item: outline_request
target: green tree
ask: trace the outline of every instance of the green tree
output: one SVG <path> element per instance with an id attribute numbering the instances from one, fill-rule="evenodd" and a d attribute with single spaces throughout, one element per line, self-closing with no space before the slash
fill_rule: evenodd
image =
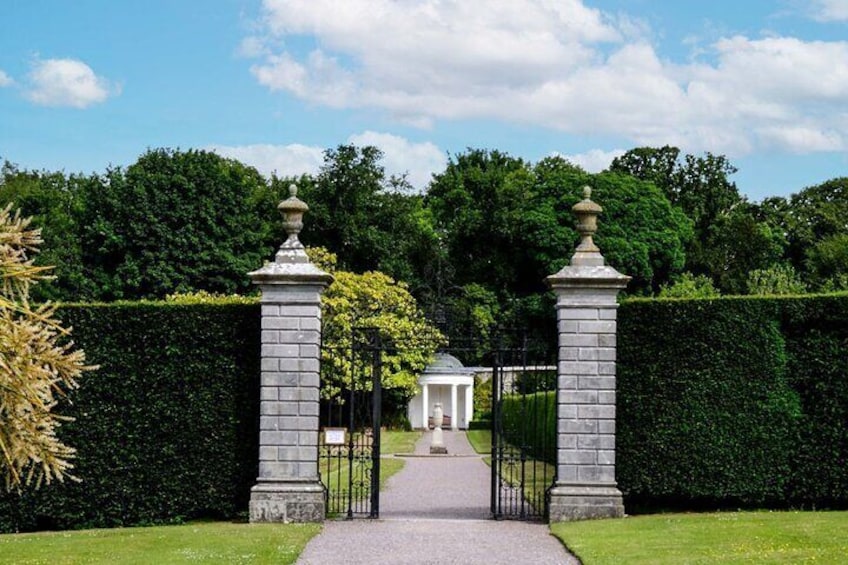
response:
<path id="1" fill-rule="evenodd" d="M 679 206 L 695 224 L 696 237 L 706 233 L 712 222 L 722 214 L 726 213 L 743 200 L 735 184 L 728 178 L 737 171 L 725 156 L 707 152 L 701 157 L 688 154 L 681 156 L 678 148 L 667 146 L 659 148 L 643 147 L 634 149 L 614 159 L 610 167 L 611 171 L 625 173 L 653 183 L 663 191 L 672 204 Z"/>
<path id="2" fill-rule="evenodd" d="M 469 312 L 489 312 L 497 317 L 499 326 L 541 329 L 553 327 L 552 308 L 545 292 L 544 279 L 567 263 L 578 240 L 572 206 L 582 198 L 582 186 L 593 186 L 593 198 L 605 208 L 596 239 L 609 263 L 635 278 L 628 290 L 637 293 L 649 292 L 683 269 L 685 258 L 683 249 L 692 232 L 691 222 L 652 184 L 618 173 L 590 174 L 560 157 L 549 157 L 533 165 L 499 151 L 471 150 L 451 158 L 444 173 L 435 175 L 424 202 L 432 212 L 437 232 L 441 234 L 449 268 L 441 270 L 448 278 L 440 283 L 444 293 L 438 303 L 456 306 L 455 317 L 466 319 Z M 489 299 L 478 292 L 469 295 L 465 292 L 475 284 L 497 297 L 497 308 L 492 307 Z"/>
<path id="3" fill-rule="evenodd" d="M 848 290 L 848 233 L 842 233 L 821 239 L 807 250 L 805 265 L 810 276 L 815 282 L 817 289 L 825 291 Z"/>
<path id="4" fill-rule="evenodd" d="M 171 293 L 199 290 L 227 294 L 251 289 L 246 273 L 262 262 L 262 229 L 254 214 L 253 196 L 265 182 L 255 169 L 206 151 L 157 149 L 148 151 L 125 171 L 117 168 L 108 170 L 100 186 L 93 185 L 86 195 L 81 234 L 85 274 L 96 284 L 97 292 L 92 298 L 104 300 L 148 298 L 160 298 Z"/>
<path id="5" fill-rule="evenodd" d="M 530 166 L 522 160 L 496 150 L 469 149 L 464 153 L 451 156 L 444 172 L 435 175 L 428 189 L 425 204 L 431 212 L 437 229 L 442 233 L 442 245 L 452 269 L 440 273 L 452 277 L 447 281 L 442 281 L 442 286 L 458 288 L 468 284 L 485 283 L 488 288 L 499 291 L 526 292 L 539 287 L 540 281 L 532 279 L 533 273 L 523 276 L 528 257 L 520 248 L 522 223 L 533 181 Z"/>
<path id="6" fill-rule="evenodd" d="M 609 170 L 628 174 L 653 183 L 662 190 L 672 204 L 679 207 L 694 222 L 694 236 L 686 248 L 687 270 L 700 274 L 712 274 L 722 269 L 720 254 L 716 255 L 710 251 L 716 243 L 713 239 L 725 235 L 713 227 L 733 212 L 734 208 L 745 202 L 735 184 L 728 178 L 737 171 L 725 156 L 707 152 L 703 156 L 685 155 L 681 157 L 680 150 L 674 147 L 665 146 L 660 148 L 643 147 L 632 150 L 613 160 Z"/>
<path id="7" fill-rule="evenodd" d="M 432 268 L 437 252 L 437 239 L 428 213 L 423 209 L 421 196 L 414 193 L 406 178 L 387 175 L 382 164 L 383 152 L 372 146 L 342 145 L 325 151 L 323 164 L 316 176 L 306 175 L 296 178 L 272 178 L 267 195 L 261 199 L 265 224 L 273 227 L 267 230 L 271 243 L 284 237 L 268 203 L 286 198 L 289 184 L 297 183 L 301 197 L 310 206 L 310 229 L 303 235 L 306 245 L 324 247 L 337 254 L 342 268 L 354 272 L 376 270 L 408 283 L 417 291 L 422 285 L 422 273 Z"/>
<path id="8" fill-rule="evenodd" d="M 748 276 L 751 271 L 767 269 L 784 261 L 787 240 L 781 228 L 761 219 L 760 207 L 742 201 L 729 212 L 718 216 L 708 230 L 705 243 L 701 249 L 702 269 L 714 282 L 717 287 L 725 294 L 746 294 Z"/>
<path id="9" fill-rule="evenodd" d="M 789 241 L 789 257 L 796 269 L 800 271 L 814 289 L 828 287 L 843 274 L 848 274 L 848 266 L 843 261 L 846 253 L 843 249 L 848 235 L 848 176 L 829 180 L 823 183 L 806 188 L 790 197 L 783 216 Z"/>
<path id="10" fill-rule="evenodd" d="M 672 275 L 683 270 L 685 259 L 684 246 L 692 238 L 692 224 L 678 209 L 674 208 L 660 191 L 650 183 L 620 173 L 608 172 L 595 175 L 588 174 L 559 157 L 549 157 L 539 162 L 534 168 L 535 181 L 532 202 L 525 221 L 526 248 L 532 250 L 537 266 L 535 276 L 539 279 L 560 269 L 568 261 L 579 238 L 574 227 L 573 205 L 582 198 L 582 186 L 592 186 L 592 198 L 605 209 L 599 219 L 599 228 L 595 239 L 609 264 L 635 278 L 628 287 L 630 293 L 650 293 L 669 281 Z"/>
<path id="11" fill-rule="evenodd" d="M 75 450 L 60 441 L 56 432 L 64 418 L 54 412 L 58 399 L 77 386 L 77 380 L 86 369 L 84 352 L 73 349 L 73 343 L 67 339 L 69 334 L 54 317 L 55 307 L 49 304 L 33 307 L 29 300 L 29 287 L 40 280 L 44 280 L 47 267 L 36 267 L 30 256 L 36 252 L 41 241 L 39 230 L 29 229 L 30 220 L 11 213 L 12 205 L 0 210 L 0 473 L 4 476 L 7 489 L 19 488 L 23 485 L 47 483 L 54 479 L 63 480 L 70 472 Z"/>
<path id="12" fill-rule="evenodd" d="M 32 218 L 32 225 L 40 229 L 44 243 L 37 258 L 38 264 L 55 265 L 54 276 L 32 288 L 32 298 L 36 300 L 76 300 L 90 292 L 90 284 L 84 276 L 81 258 L 81 246 L 79 238 L 79 220 L 84 203 L 83 196 L 86 183 L 98 183 L 97 176 L 67 175 L 60 172 L 40 172 L 23 170 L 6 160 L 0 170 L 0 203 L 12 202 L 22 215 Z"/>
<path id="13" fill-rule="evenodd" d="M 323 311 L 322 358 L 324 364 L 321 393 L 324 398 L 336 398 L 344 383 L 349 388 L 351 379 L 370 387 L 366 367 L 352 367 L 350 353 L 358 328 L 376 328 L 385 347 L 382 357 L 383 364 L 382 385 L 390 404 L 389 411 L 398 409 L 406 404 L 418 391 L 417 377 L 431 360 L 437 348 L 445 342 L 443 336 L 425 317 L 405 284 L 382 273 L 370 271 L 360 274 L 344 271 L 333 270 L 336 260 L 334 255 L 321 248 L 308 248 L 308 252 L 311 259 L 322 268 L 332 272 L 334 280 L 322 296 Z"/>
<path id="14" fill-rule="evenodd" d="M 748 277 L 747 285 L 749 294 L 760 295 L 774 295 L 801 294 L 806 292 L 807 288 L 793 267 L 790 264 L 782 263 L 767 269 L 759 269 L 751 271 Z"/>

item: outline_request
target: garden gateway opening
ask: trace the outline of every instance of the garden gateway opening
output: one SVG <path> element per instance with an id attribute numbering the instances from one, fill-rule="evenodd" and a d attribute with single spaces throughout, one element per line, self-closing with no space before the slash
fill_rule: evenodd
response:
<path id="1" fill-rule="evenodd" d="M 552 521 L 624 516 L 622 496 L 615 483 L 615 367 L 617 294 L 631 279 L 608 266 L 593 240 L 601 207 L 591 201 L 591 190 L 586 187 L 583 200 L 574 206 L 581 240 L 568 265 L 546 279 L 557 298 L 557 345 L 554 358 L 545 358 L 528 343 L 502 334 L 493 344 L 472 344 L 480 366 L 492 369 L 491 516 L 497 518 L 546 518 Z M 308 206 L 298 198 L 293 184 L 290 197 L 279 204 L 288 236 L 272 262 L 249 274 L 261 291 L 261 372 L 259 474 L 250 499 L 251 522 L 317 522 L 331 516 L 380 516 L 381 417 L 381 377 L 384 354 L 406 344 L 383 342 L 379 333 L 367 328 L 353 328 L 345 354 L 349 360 L 334 377 L 339 387 L 335 421 L 332 408 L 325 409 L 323 426 L 320 395 L 321 378 L 330 376 L 322 365 L 321 336 L 321 295 L 334 278 L 311 262 L 298 238 Z M 556 446 L 546 446 L 533 436 L 549 422 L 556 430 Z M 444 350 L 458 358 L 463 352 Z M 454 412 L 459 401 L 451 398 Z"/>

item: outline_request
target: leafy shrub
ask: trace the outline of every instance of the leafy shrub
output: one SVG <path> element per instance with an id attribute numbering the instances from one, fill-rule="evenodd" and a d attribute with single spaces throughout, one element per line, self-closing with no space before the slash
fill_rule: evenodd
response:
<path id="1" fill-rule="evenodd" d="M 664 298 L 713 298 L 719 296 L 719 292 L 715 287 L 711 278 L 703 275 L 694 275 L 688 272 L 684 272 L 678 277 L 674 281 L 673 285 L 663 285 L 660 290 L 659 297 Z"/>

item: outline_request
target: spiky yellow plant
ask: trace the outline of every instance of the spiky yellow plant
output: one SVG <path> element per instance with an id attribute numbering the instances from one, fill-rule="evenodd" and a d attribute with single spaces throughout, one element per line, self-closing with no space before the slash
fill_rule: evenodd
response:
<path id="1" fill-rule="evenodd" d="M 42 482 L 73 477 L 70 473 L 75 450 L 61 442 L 55 434 L 62 421 L 70 419 L 53 413 L 58 399 L 65 396 L 67 391 L 77 387 L 77 380 L 85 370 L 92 368 L 85 365 L 84 352 L 75 349 L 68 332 L 54 316 L 55 306 L 48 304 L 33 306 L 29 301 L 30 285 L 48 277 L 47 272 L 51 267 L 34 266 L 32 258 L 41 242 L 40 230 L 30 228 L 30 219 L 23 218 L 8 205 L 0 211 L 0 474 L 4 475 L 7 490 L 35 484 L 36 489 Z"/>

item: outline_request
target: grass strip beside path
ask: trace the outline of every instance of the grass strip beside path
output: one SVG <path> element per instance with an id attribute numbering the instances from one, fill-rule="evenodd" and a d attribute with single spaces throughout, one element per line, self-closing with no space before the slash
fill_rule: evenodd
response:
<path id="1" fill-rule="evenodd" d="M 389 430 L 381 432 L 381 454 L 385 456 L 400 453 L 410 453 L 414 452 L 415 445 L 422 435 L 422 431 L 390 431 Z"/>
<path id="2" fill-rule="evenodd" d="M 812 563 L 843 564 L 848 557 L 848 512 L 764 512 L 729 512 L 694 514 L 665 514 L 631 517 L 615 520 L 602 520 L 553 524 L 550 529 L 586 565 L 626 564 L 662 564 Z"/>
<path id="3" fill-rule="evenodd" d="M 76 564 L 183 564 L 290 564 L 295 562 L 309 540 L 321 531 L 321 526 L 316 524 L 241 524 L 226 522 L 199 522 L 184 525 L 35 533 L 0 535 L 0 563 L 65 565 Z"/>
<path id="4" fill-rule="evenodd" d="M 468 430 L 466 433 L 468 440 L 472 447 L 477 453 L 482 454 L 489 455 L 491 451 L 491 430 Z"/>

